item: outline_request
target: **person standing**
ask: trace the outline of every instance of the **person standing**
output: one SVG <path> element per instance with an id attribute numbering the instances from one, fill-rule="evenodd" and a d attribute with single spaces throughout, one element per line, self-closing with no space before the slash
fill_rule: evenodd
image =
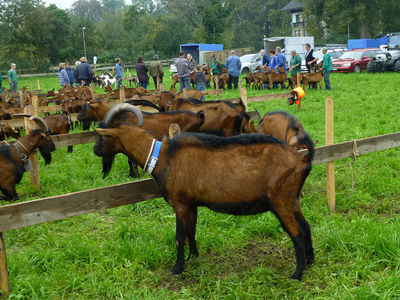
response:
<path id="1" fill-rule="evenodd" d="M 149 82 L 148 69 L 144 63 L 143 62 L 143 56 L 138 56 L 137 59 L 136 70 L 140 85 L 144 88 L 147 89 L 148 84 Z"/>
<path id="2" fill-rule="evenodd" d="M 93 78 L 93 72 L 90 66 L 87 62 L 87 58 L 86 57 L 82 57 L 80 60 L 80 64 L 77 67 L 75 71 L 75 77 L 77 80 L 77 86 L 80 86 L 83 80 L 84 83 L 84 86 L 89 86 L 90 83 L 92 78 Z"/>
<path id="3" fill-rule="evenodd" d="M 163 77 L 163 68 L 161 62 L 160 63 L 158 54 L 153 56 L 153 60 L 150 64 L 149 68 L 149 72 L 150 76 L 152 76 L 156 90 L 158 88 L 157 81 L 157 77 L 159 78 L 159 82 L 162 83 Z"/>
<path id="4" fill-rule="evenodd" d="M 277 56 L 276 61 L 276 68 L 282 68 L 284 69 L 284 73 L 286 73 L 286 58 L 284 54 L 284 53 L 281 52 L 281 48 L 280 47 L 276 47 L 276 52 Z M 278 72 L 279 74 L 279 69 Z"/>
<path id="5" fill-rule="evenodd" d="M 231 49 L 230 55 L 226 61 L 225 66 L 227 69 L 229 74 L 229 78 L 227 83 L 228 89 L 232 89 L 232 81 L 234 84 L 234 89 L 238 88 L 238 79 L 240 74 L 241 68 L 241 62 L 238 56 L 235 55 L 235 51 Z"/>
<path id="6" fill-rule="evenodd" d="M 72 87 L 75 81 L 74 76 L 74 72 L 71 67 L 69 62 L 66 62 L 65 65 L 65 69 L 67 73 L 69 80 L 69 82 L 71 86 Z"/>
<path id="7" fill-rule="evenodd" d="M 332 89 L 330 83 L 330 71 L 334 70 L 333 69 L 333 67 L 332 60 L 330 54 L 327 53 L 327 49 L 325 46 L 322 50 L 323 55 L 324 53 L 323 62 L 323 66 L 322 64 L 324 80 L 325 84 L 325 88 L 326 90 L 330 90 Z"/>
<path id="8" fill-rule="evenodd" d="M 220 75 L 222 73 L 222 69 L 221 65 L 219 61 L 214 54 L 210 57 L 212 58 L 210 65 L 211 70 L 213 75 Z"/>
<path id="9" fill-rule="evenodd" d="M 119 90 L 122 84 L 122 82 L 124 75 L 121 65 L 121 63 L 120 58 L 116 58 L 115 61 L 116 65 L 115 66 L 116 75 L 116 79 L 118 83 L 117 89 Z"/>
<path id="10" fill-rule="evenodd" d="M 262 61 L 262 70 L 265 67 L 267 67 L 269 63 L 269 59 L 267 55 L 265 54 L 265 50 L 263 49 L 261 49 L 259 53 L 261 57 Z"/>
<path id="11" fill-rule="evenodd" d="M 180 91 L 181 92 L 182 92 L 184 87 L 187 90 L 189 90 L 191 81 L 190 78 L 190 69 L 188 60 L 185 58 L 185 54 L 182 50 L 180 53 L 179 51 L 179 57 L 176 62 L 176 65 L 179 79 Z"/>
<path id="12" fill-rule="evenodd" d="M 318 60 L 318 58 L 315 58 L 314 55 L 314 51 L 309 43 L 306 43 L 305 47 L 306 51 L 305 57 L 306 63 L 306 67 L 309 74 L 311 71 L 311 69 L 315 64 Z"/>
<path id="13" fill-rule="evenodd" d="M 62 88 L 66 86 L 68 84 L 70 84 L 70 81 L 67 73 L 65 69 L 65 63 L 60 63 L 59 65 L 59 69 L 58 76 L 60 84 Z"/>
<path id="14" fill-rule="evenodd" d="M 196 88 L 201 91 L 205 91 L 205 87 L 206 81 L 205 75 L 200 65 L 199 64 L 196 68 L 196 71 L 194 79 L 194 83 L 196 84 Z M 203 102 L 205 100 L 205 96 L 203 94 L 202 99 Z"/>
<path id="15" fill-rule="evenodd" d="M 301 57 L 298 55 L 297 54 L 295 50 L 292 50 L 291 53 L 290 66 L 289 71 L 291 71 L 291 76 L 297 75 L 297 73 L 301 72 Z"/>
<path id="16" fill-rule="evenodd" d="M 268 65 L 269 69 L 274 70 L 276 67 L 276 62 L 277 64 L 276 59 L 277 61 L 275 54 L 275 49 L 274 51 L 273 49 L 269 51 L 270 56 L 269 59 L 269 63 Z"/>
<path id="17" fill-rule="evenodd" d="M 15 63 L 11 63 L 10 69 L 8 72 L 8 80 L 10 84 L 10 91 L 13 92 L 17 92 L 18 90 L 18 86 L 17 88 L 18 83 L 18 79 L 16 69 L 16 65 Z"/>
<path id="18" fill-rule="evenodd" d="M 187 54 L 187 58 L 189 66 L 190 71 L 195 71 L 196 67 L 196 62 L 193 58 L 191 54 L 189 54 L 191 53 Z"/>

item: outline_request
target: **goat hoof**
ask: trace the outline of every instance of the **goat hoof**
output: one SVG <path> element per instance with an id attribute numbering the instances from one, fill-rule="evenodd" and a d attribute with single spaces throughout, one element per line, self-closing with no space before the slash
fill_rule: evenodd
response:
<path id="1" fill-rule="evenodd" d="M 314 256 L 307 258 L 306 259 L 306 265 L 308 265 L 308 266 L 313 264 L 314 262 Z"/>
<path id="2" fill-rule="evenodd" d="M 176 264 L 173 268 L 171 274 L 172 272 L 172 275 L 182 274 L 184 269 L 184 264 Z"/>
<path id="3" fill-rule="evenodd" d="M 303 272 L 297 271 L 289 278 L 294 279 L 300 281 L 301 281 Z"/>

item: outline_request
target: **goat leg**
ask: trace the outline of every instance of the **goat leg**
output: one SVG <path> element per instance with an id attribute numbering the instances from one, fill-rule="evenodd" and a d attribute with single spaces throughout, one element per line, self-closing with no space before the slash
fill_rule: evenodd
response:
<path id="1" fill-rule="evenodd" d="M 18 200 L 19 198 L 19 197 L 16 191 L 15 186 L 13 186 L 9 188 L 1 188 L 1 190 L 5 196 L 0 196 L 0 200 L 8 200 L 6 201 Z"/>
<path id="2" fill-rule="evenodd" d="M 289 235 L 294 245 L 296 257 L 296 262 L 297 266 L 295 272 L 290 278 L 299 280 L 300 282 L 305 269 L 305 238 L 303 230 L 296 217 L 294 212 L 286 210 L 284 207 L 280 207 L 280 208 L 273 211 L 280 221 L 284 229 Z"/>
<path id="3" fill-rule="evenodd" d="M 67 149 L 68 153 L 72 153 L 73 151 L 73 146 L 68 146 L 68 151 Z"/>
<path id="4" fill-rule="evenodd" d="M 196 231 L 197 215 L 197 206 L 193 206 L 189 211 L 188 216 L 188 222 L 186 222 L 186 229 L 185 227 L 188 236 L 189 246 L 190 249 L 189 256 L 187 259 L 188 262 L 192 256 L 197 258 L 199 254 L 198 251 L 195 238 Z"/>
<path id="5" fill-rule="evenodd" d="M 172 274 L 180 274 L 183 272 L 185 264 L 184 249 L 185 244 L 186 236 L 183 223 L 178 216 L 178 212 L 176 212 L 176 238 L 177 254 L 177 258 L 176 263 L 172 270 Z"/>
<path id="6" fill-rule="evenodd" d="M 311 233 L 310 226 L 308 223 L 305 219 L 303 214 L 301 210 L 297 211 L 299 212 L 295 212 L 295 215 L 298 222 L 301 227 L 302 231 L 304 232 L 305 250 L 305 255 L 306 263 L 307 265 L 311 265 L 314 261 L 314 252 L 312 244 Z"/>

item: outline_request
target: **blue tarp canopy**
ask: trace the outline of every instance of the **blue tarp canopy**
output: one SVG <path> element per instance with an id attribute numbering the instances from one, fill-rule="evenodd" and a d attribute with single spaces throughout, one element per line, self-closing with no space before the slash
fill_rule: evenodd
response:
<path id="1" fill-rule="evenodd" d="M 191 43 L 187 43 L 185 44 L 181 44 L 180 46 L 182 50 L 193 50 L 197 49 L 200 51 L 222 51 L 223 49 L 223 44 L 207 44 Z"/>
<path id="2" fill-rule="evenodd" d="M 382 45 L 387 45 L 388 39 L 387 37 L 383 37 L 379 39 L 356 39 L 348 40 L 348 48 L 349 50 L 353 49 L 368 48 L 379 48 L 381 44 Z"/>

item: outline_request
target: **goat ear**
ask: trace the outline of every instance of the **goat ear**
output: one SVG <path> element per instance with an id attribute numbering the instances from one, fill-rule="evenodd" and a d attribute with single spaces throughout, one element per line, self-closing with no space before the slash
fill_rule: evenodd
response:
<path id="1" fill-rule="evenodd" d="M 112 136 L 114 137 L 118 135 L 117 129 L 108 129 L 98 128 L 94 128 L 95 132 L 102 136 Z"/>

